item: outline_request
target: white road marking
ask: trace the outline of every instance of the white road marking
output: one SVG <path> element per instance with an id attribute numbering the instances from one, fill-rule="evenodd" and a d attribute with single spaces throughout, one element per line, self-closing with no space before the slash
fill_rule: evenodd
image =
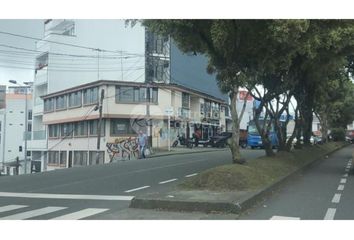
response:
<path id="1" fill-rule="evenodd" d="M 346 184 L 347 179 L 343 178 L 340 180 L 340 183 L 344 184 L 345 182 Z"/>
<path id="2" fill-rule="evenodd" d="M 140 190 L 143 189 L 151 187 L 149 186 L 145 186 L 137 188 L 128 190 L 124 191 L 127 193 Z"/>
<path id="3" fill-rule="evenodd" d="M 348 173 L 347 173 L 342 176 L 344 177 L 348 177 Z"/>
<path id="4" fill-rule="evenodd" d="M 6 206 L 0 207 L 0 213 L 3 212 L 14 210 L 26 207 L 29 207 L 25 205 L 8 205 Z"/>
<path id="5" fill-rule="evenodd" d="M 114 200 L 129 201 L 135 197 L 133 196 L 129 196 L 109 195 L 86 195 L 66 194 L 55 194 L 35 193 L 24 193 L 4 192 L 0 192 L 0 197 L 9 197 L 30 198 L 36 198 L 57 199 L 71 199 L 92 200 Z"/>
<path id="6" fill-rule="evenodd" d="M 179 179 L 175 178 L 173 179 L 168 180 L 160 182 L 159 183 L 159 184 L 163 184 L 171 182 L 178 180 Z"/>
<path id="7" fill-rule="evenodd" d="M 106 211 L 110 209 L 96 208 L 88 208 L 79 211 L 64 215 L 54 218 L 50 219 L 53 220 L 78 220 L 84 218 L 101 213 Z"/>
<path id="8" fill-rule="evenodd" d="M 269 220 L 300 220 L 300 218 L 296 217 L 281 216 L 274 216 Z"/>
<path id="9" fill-rule="evenodd" d="M 337 190 L 340 191 L 344 190 L 344 185 L 339 185 Z"/>
<path id="10" fill-rule="evenodd" d="M 195 176 L 199 173 L 194 173 L 192 174 L 187 175 L 184 177 L 188 178 L 194 176 Z"/>
<path id="11" fill-rule="evenodd" d="M 20 213 L 12 215 L 7 216 L 2 218 L 0 218 L 2 220 L 22 220 L 39 216 L 54 212 L 66 209 L 66 207 L 44 207 L 46 208 L 42 208 L 25 212 Z"/>
<path id="12" fill-rule="evenodd" d="M 334 208 L 328 208 L 328 209 L 324 218 L 324 220 L 333 220 L 336 212 L 336 209 Z"/>
<path id="13" fill-rule="evenodd" d="M 345 172 L 349 172 L 349 169 L 345 169 Z"/>
<path id="14" fill-rule="evenodd" d="M 335 194 L 332 200 L 332 203 L 339 203 L 340 202 L 341 194 Z"/>

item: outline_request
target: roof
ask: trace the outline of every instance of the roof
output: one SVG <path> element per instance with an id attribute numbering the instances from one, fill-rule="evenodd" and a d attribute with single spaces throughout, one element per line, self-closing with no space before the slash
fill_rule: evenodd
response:
<path id="1" fill-rule="evenodd" d="M 114 85 L 125 86 L 142 87 L 146 87 L 149 83 L 141 82 L 116 81 L 108 80 L 98 80 L 100 81 L 96 81 L 80 85 L 70 88 L 55 92 L 42 96 L 41 97 L 42 99 L 46 99 L 78 91 L 94 87 L 96 87 L 104 85 Z M 165 83 L 150 83 L 150 87 L 166 88 L 164 89 L 179 90 L 192 94 L 198 95 L 198 96 L 212 100 L 219 103 L 224 104 L 226 103 L 223 99 L 217 98 L 209 94 L 204 93 L 200 91 L 193 89 L 174 83 L 167 84 Z"/>

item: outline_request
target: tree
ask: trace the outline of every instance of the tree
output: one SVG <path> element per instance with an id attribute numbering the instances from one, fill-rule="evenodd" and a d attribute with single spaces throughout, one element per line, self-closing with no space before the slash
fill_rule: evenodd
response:
<path id="1" fill-rule="evenodd" d="M 234 163 L 243 163 L 241 156 L 239 146 L 239 126 L 244 112 L 238 113 L 236 108 L 236 104 L 239 88 L 247 86 L 248 82 L 253 80 L 258 73 L 264 71 L 268 72 L 273 72 L 282 68 L 286 69 L 291 62 L 291 56 L 294 52 L 293 48 L 295 41 L 307 27 L 307 21 L 303 20 L 144 20 L 142 24 L 146 26 L 152 31 L 166 35 L 170 35 L 180 49 L 185 52 L 192 52 L 205 55 L 209 59 L 207 70 L 210 73 L 216 73 L 218 83 L 221 90 L 229 95 L 231 102 L 232 129 L 233 129 L 232 143 L 230 146 Z"/>

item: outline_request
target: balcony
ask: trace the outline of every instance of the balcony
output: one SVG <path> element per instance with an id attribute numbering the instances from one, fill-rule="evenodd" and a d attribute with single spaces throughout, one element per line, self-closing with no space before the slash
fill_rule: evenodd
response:
<path id="1" fill-rule="evenodd" d="M 36 78 L 34 82 L 34 86 L 35 85 L 37 86 L 42 85 L 47 83 L 47 67 L 45 67 L 36 71 Z"/>
<path id="2" fill-rule="evenodd" d="M 46 150 L 47 148 L 47 138 L 46 131 L 44 130 L 42 131 L 37 131 L 29 132 L 26 134 L 24 134 L 28 137 L 27 141 L 27 145 L 28 151 L 42 150 Z"/>
<path id="3" fill-rule="evenodd" d="M 32 113 L 33 111 L 33 115 L 42 115 L 43 113 L 44 105 L 42 104 L 44 103 L 33 106 Z"/>

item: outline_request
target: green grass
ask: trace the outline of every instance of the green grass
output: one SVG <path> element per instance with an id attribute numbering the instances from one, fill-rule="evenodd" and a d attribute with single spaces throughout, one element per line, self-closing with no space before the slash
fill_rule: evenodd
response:
<path id="1" fill-rule="evenodd" d="M 305 147 L 299 150 L 295 150 L 289 153 L 287 152 L 282 152 L 278 153 L 273 157 L 261 157 L 250 161 L 243 165 L 235 164 L 230 164 L 221 166 L 205 171 L 194 177 L 185 181 L 178 186 L 185 190 L 200 190 L 223 191 L 245 191 L 258 189 L 270 184 L 278 179 L 287 175 L 306 164 L 323 156 L 332 151 L 341 147 L 345 143 L 337 142 L 332 142 L 324 145 L 318 145 L 310 147 Z"/>

